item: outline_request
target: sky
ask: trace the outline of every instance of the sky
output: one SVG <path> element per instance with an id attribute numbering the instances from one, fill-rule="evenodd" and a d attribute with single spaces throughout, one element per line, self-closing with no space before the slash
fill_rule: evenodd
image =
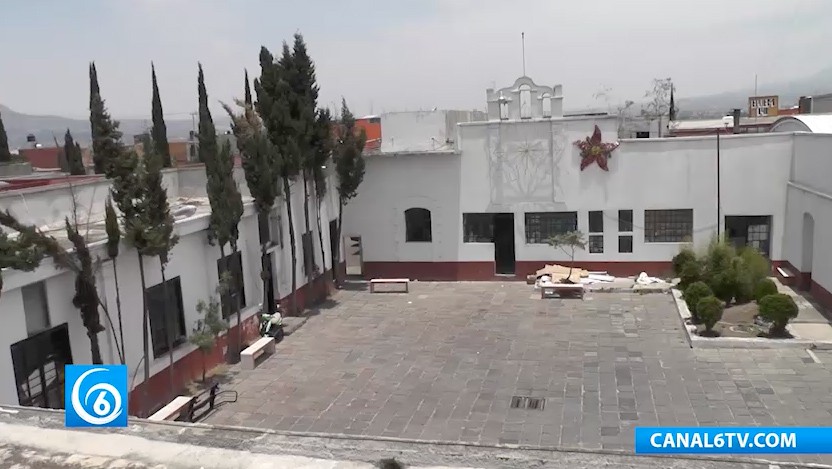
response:
<path id="1" fill-rule="evenodd" d="M 88 117 L 88 62 L 95 60 L 102 93 L 112 114 L 118 118 L 149 118 L 151 97 L 150 62 L 155 63 L 166 118 L 188 119 L 197 107 L 197 61 L 203 64 L 212 110 L 221 113 L 220 102 L 242 97 L 244 68 L 252 79 L 259 75 L 258 54 L 262 45 L 279 55 L 283 42 L 302 32 L 316 66 L 321 106 L 338 107 L 343 96 L 356 115 L 423 109 L 485 109 L 485 88 L 510 86 L 523 72 L 521 33 L 525 33 L 526 74 L 541 85 L 563 84 L 565 108 L 570 110 L 642 99 L 653 78 L 672 77 L 679 98 L 747 88 L 752 95 L 755 73 L 761 85 L 807 76 L 832 66 L 832 56 L 818 52 L 832 42 L 832 0 L 418 0 L 375 1 L 367 0 L 126 0 L 3 0 L 0 4 L 0 103 L 22 113 Z M 608 98 L 593 97 L 603 90 Z"/>

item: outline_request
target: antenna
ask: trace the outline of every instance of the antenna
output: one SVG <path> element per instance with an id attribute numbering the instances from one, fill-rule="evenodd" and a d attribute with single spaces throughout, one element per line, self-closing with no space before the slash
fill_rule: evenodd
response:
<path id="1" fill-rule="evenodd" d="M 526 72 L 525 53 L 525 33 L 521 31 L 522 54 L 522 55 L 523 76 L 526 76 Z"/>
<path id="2" fill-rule="evenodd" d="M 757 96 L 758 90 L 758 77 L 756 73 L 755 74 L 754 95 Z"/>

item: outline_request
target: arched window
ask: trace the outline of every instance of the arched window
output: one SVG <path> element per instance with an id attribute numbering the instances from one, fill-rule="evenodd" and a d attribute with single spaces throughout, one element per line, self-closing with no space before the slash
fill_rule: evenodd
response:
<path id="1" fill-rule="evenodd" d="M 509 117 L 509 109 L 508 107 L 509 99 L 505 97 L 501 94 L 498 100 L 500 113 L 500 120 L 507 120 Z"/>
<path id="2" fill-rule="evenodd" d="M 528 119 L 532 117 L 531 89 L 530 85 L 524 84 L 519 87 L 520 97 L 520 115 L 521 119 Z"/>
<path id="3" fill-rule="evenodd" d="M 411 208 L 404 211 L 406 228 L 406 242 L 432 242 L 431 212 L 423 208 Z"/>
<path id="4" fill-rule="evenodd" d="M 542 96 L 542 116 L 545 118 L 550 118 L 552 115 L 552 101 L 550 93 L 544 93 Z"/>

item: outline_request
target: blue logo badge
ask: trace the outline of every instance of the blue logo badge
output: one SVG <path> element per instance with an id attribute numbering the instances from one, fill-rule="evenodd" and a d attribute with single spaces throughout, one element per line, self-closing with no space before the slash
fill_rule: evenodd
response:
<path id="1" fill-rule="evenodd" d="M 127 405 L 128 373 L 126 365 L 65 365 L 65 427 L 126 427 L 128 423 Z"/>

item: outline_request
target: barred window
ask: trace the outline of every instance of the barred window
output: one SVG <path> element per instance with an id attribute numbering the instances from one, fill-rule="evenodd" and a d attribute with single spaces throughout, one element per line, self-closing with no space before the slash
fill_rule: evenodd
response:
<path id="1" fill-rule="evenodd" d="M 620 235 L 618 241 L 618 249 L 619 253 L 633 253 L 633 235 Z"/>
<path id="2" fill-rule="evenodd" d="M 588 243 L 589 253 L 594 254 L 599 254 L 604 252 L 604 235 L 589 235 L 588 239 Z"/>
<path id="3" fill-rule="evenodd" d="M 431 215 L 430 210 L 422 208 L 411 208 L 404 211 L 406 230 L 406 242 L 432 242 Z"/>
<path id="4" fill-rule="evenodd" d="M 525 214 L 525 227 L 526 243 L 531 244 L 542 244 L 555 235 L 577 230 L 577 212 L 533 212 Z"/>
<path id="5" fill-rule="evenodd" d="M 603 211 L 591 211 L 588 213 L 589 223 L 589 233 L 603 233 Z"/>
<path id="6" fill-rule="evenodd" d="M 645 242 L 683 242 L 692 240 L 693 228 L 693 209 L 672 209 L 670 210 L 645 210 Z"/>
<path id="7" fill-rule="evenodd" d="M 488 243 L 493 242 L 493 237 L 494 213 L 463 213 L 463 241 L 467 243 Z"/>

